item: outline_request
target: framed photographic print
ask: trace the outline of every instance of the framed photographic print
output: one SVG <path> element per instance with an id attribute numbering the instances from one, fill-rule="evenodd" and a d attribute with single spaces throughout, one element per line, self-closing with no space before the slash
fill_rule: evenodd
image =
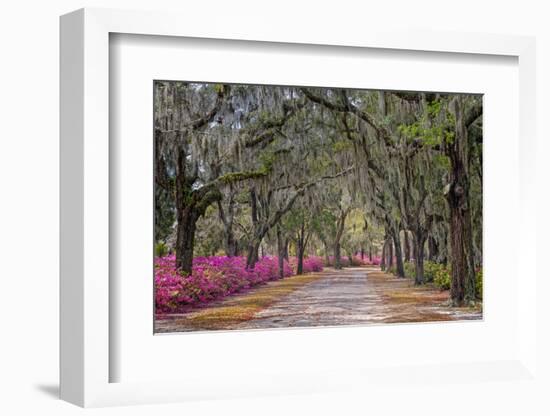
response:
<path id="1" fill-rule="evenodd" d="M 351 30 L 329 37 L 319 29 L 280 31 L 270 25 L 236 36 L 224 22 L 209 29 L 173 14 L 86 9 L 61 17 L 61 397 L 82 406 L 343 391 L 360 393 L 366 386 L 382 394 L 397 379 L 400 390 L 460 381 L 472 385 L 484 382 L 535 383 L 536 307 L 534 300 L 536 273 L 527 274 L 534 218 L 526 214 L 534 191 L 528 180 L 534 159 L 533 149 L 517 143 L 534 141 L 534 39 L 501 35 L 404 32 L 398 28 Z M 518 243 L 514 256 L 506 255 L 510 239 Z M 500 237 L 506 227 L 507 241 Z"/>
<path id="2" fill-rule="evenodd" d="M 254 329 L 441 321 L 482 318 L 482 95 L 460 93 L 380 91 L 154 80 L 155 209 L 155 333 L 207 330 Z"/>

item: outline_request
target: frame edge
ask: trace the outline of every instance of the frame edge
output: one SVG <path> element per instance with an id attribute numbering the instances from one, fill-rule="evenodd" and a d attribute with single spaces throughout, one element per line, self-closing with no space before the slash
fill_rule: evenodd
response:
<path id="1" fill-rule="evenodd" d="M 81 9 L 60 17 L 60 177 L 59 181 L 60 187 L 60 314 L 60 398 L 69 402 L 80 406 L 84 406 L 84 231 L 83 227 L 84 221 L 84 103 L 84 11 Z"/>

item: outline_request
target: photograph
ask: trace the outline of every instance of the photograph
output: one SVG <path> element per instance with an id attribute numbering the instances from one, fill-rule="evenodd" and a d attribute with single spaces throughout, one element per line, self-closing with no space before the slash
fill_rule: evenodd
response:
<path id="1" fill-rule="evenodd" d="M 482 319 L 483 277 L 483 227 L 482 216 L 483 152 L 482 95 L 439 92 L 382 91 L 357 89 L 212 83 L 157 80 L 153 84 L 154 114 L 154 253 L 155 333 L 432 322 Z"/>

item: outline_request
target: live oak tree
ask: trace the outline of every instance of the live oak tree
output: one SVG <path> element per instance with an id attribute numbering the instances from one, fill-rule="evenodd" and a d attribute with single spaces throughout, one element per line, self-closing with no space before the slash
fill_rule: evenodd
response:
<path id="1" fill-rule="evenodd" d="M 155 85 L 155 171 L 156 185 L 174 194 L 177 230 L 175 247 L 176 255 L 176 267 L 183 273 L 191 273 L 196 226 L 198 220 L 209 206 L 223 198 L 220 187 L 264 176 L 268 173 L 265 165 L 253 170 L 242 161 L 242 149 L 269 142 L 275 133 L 276 126 L 288 116 L 289 110 L 283 109 L 278 121 L 264 120 L 264 104 L 269 101 L 261 91 L 236 88 L 221 84 L 192 84 L 179 82 L 157 81 Z"/>
<path id="2" fill-rule="evenodd" d="M 431 148 L 437 155 L 444 156 L 449 163 L 445 178 L 444 193 L 449 208 L 448 231 L 450 238 L 451 286 L 451 300 L 454 305 L 461 305 L 475 300 L 475 268 L 474 237 L 471 213 L 471 205 L 479 206 L 481 202 L 480 194 L 474 197 L 470 191 L 472 180 L 471 170 L 475 170 L 481 179 L 481 152 L 478 148 L 478 159 L 471 157 L 472 148 L 476 148 L 475 141 L 481 139 L 480 131 L 482 110 L 480 96 L 453 95 L 436 97 L 429 102 L 421 120 L 409 126 L 404 130 L 410 137 L 417 136 L 414 140 L 418 140 L 419 146 Z M 478 227 L 481 233 L 481 215 L 477 215 Z"/>
<path id="3" fill-rule="evenodd" d="M 155 82 L 155 153 L 156 185 L 168 192 L 174 193 L 177 226 L 176 249 L 176 265 L 182 272 L 191 273 L 196 223 L 211 203 L 220 198 L 217 188 L 205 184 L 204 171 L 203 164 L 211 154 L 200 147 L 198 138 L 208 125 L 222 108 L 228 87 L 224 86 L 208 87 L 194 86 L 183 83 Z M 203 93 L 203 89 L 209 90 Z"/>
<path id="4" fill-rule="evenodd" d="M 444 149 L 451 162 L 449 181 L 446 195 L 450 210 L 450 228 L 452 263 L 451 300 L 457 305 L 474 301 L 476 295 L 473 244 L 474 240 L 472 227 L 471 208 L 472 203 L 470 195 L 471 189 L 470 178 L 471 162 L 470 155 L 471 147 L 468 129 L 481 114 L 481 107 L 476 101 L 462 95 L 458 95 L 449 100 L 449 113 L 454 123 L 454 133 L 451 129 L 450 140 L 444 141 Z"/>
<path id="5" fill-rule="evenodd" d="M 445 188 L 449 206 L 448 232 L 452 237 L 450 254 L 452 275 L 451 301 L 458 305 L 471 301 L 475 298 L 474 258 L 473 243 L 482 239 L 480 230 L 476 240 L 472 231 L 471 205 L 481 205 L 473 201 L 469 192 L 470 184 L 469 165 L 473 167 L 481 179 L 481 151 L 476 148 L 478 161 L 469 156 L 473 146 L 470 136 L 473 129 L 481 139 L 481 105 L 479 97 L 475 96 L 404 93 L 371 94 L 370 103 L 368 93 L 358 92 L 351 94 L 347 91 L 314 90 L 303 88 L 303 92 L 313 102 L 319 104 L 335 113 L 353 116 L 356 122 L 356 130 L 369 132 L 377 138 L 380 145 L 387 147 L 389 156 L 398 154 L 397 168 L 409 174 L 403 192 L 406 200 L 399 199 L 406 228 L 413 233 L 416 269 L 416 282 L 420 284 L 423 279 L 423 261 L 425 246 L 434 223 L 434 213 L 430 211 L 428 198 Z M 449 184 L 431 190 L 425 179 L 434 177 L 421 172 L 418 178 L 415 172 L 428 166 L 413 160 L 414 170 L 410 168 L 411 156 L 417 159 L 420 152 L 424 160 L 443 155 L 450 161 L 447 175 Z M 480 219 L 482 215 L 477 215 L 477 230 L 481 229 Z M 435 237 L 431 237 L 432 253 L 435 248 Z M 387 166 L 392 166 L 391 162 L 385 160 Z M 478 243 L 478 253 L 482 244 Z"/>

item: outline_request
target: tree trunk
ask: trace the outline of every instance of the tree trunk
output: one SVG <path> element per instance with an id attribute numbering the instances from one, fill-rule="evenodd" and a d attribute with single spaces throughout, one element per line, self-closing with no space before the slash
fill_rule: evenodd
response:
<path id="1" fill-rule="evenodd" d="M 369 257 L 369 261 L 372 262 L 373 258 L 372 253 L 372 246 L 369 246 L 369 254 L 368 252 Z"/>
<path id="2" fill-rule="evenodd" d="M 451 300 L 454 305 L 460 306 L 475 299 L 475 278 L 473 260 L 470 249 L 471 241 L 471 232 L 469 212 L 463 209 L 453 201 L 450 205 L 451 221 L 450 233 L 451 239 L 451 271 L 452 275 L 451 282 Z"/>
<path id="3" fill-rule="evenodd" d="M 424 252 L 425 236 L 420 232 L 416 232 L 414 236 L 415 260 L 415 285 L 420 285 L 424 283 Z"/>
<path id="4" fill-rule="evenodd" d="M 340 248 L 340 244 L 338 241 L 334 246 L 334 257 L 335 257 L 334 261 L 334 265 L 335 269 L 342 269 Z"/>
<path id="5" fill-rule="evenodd" d="M 278 262 L 279 276 L 281 279 L 285 277 L 284 272 L 284 258 L 279 251 Z"/>
<path id="6" fill-rule="evenodd" d="M 192 265 L 196 224 L 201 215 L 203 215 L 207 207 L 218 200 L 220 196 L 216 191 L 210 191 L 206 190 L 194 191 L 185 179 L 181 180 L 178 175 L 176 178 L 176 206 L 177 232 L 175 249 L 176 253 L 176 268 L 183 274 L 190 274 L 192 270 Z"/>
<path id="7" fill-rule="evenodd" d="M 384 243 L 382 249 L 381 259 L 380 266 L 382 271 L 385 271 L 386 267 L 386 251 L 387 241 L 384 241 Z"/>
<path id="8" fill-rule="evenodd" d="M 351 249 L 349 253 L 348 251 L 348 255 L 349 265 L 351 268 L 353 265 L 353 257 L 354 255 L 352 250 Z"/>
<path id="9" fill-rule="evenodd" d="M 226 234 L 225 247 L 226 256 L 231 257 L 237 256 L 237 243 L 233 235 L 232 231 L 230 231 Z"/>
<path id="10" fill-rule="evenodd" d="M 224 249 L 226 256 L 231 257 L 237 256 L 238 247 L 237 246 L 237 242 L 234 235 L 233 230 L 232 224 L 232 220 L 233 219 L 229 220 L 223 217 L 222 222 L 224 225 Z M 223 216 L 222 212 L 220 209 L 220 218 Z M 221 207 L 221 202 L 218 206 Z"/>
<path id="11" fill-rule="evenodd" d="M 302 220 L 301 228 L 298 234 L 297 245 L 297 270 L 296 274 L 299 275 L 303 274 L 303 259 L 305 247 L 305 224 Z"/>
<path id="12" fill-rule="evenodd" d="M 247 269 L 251 270 L 254 269 L 256 263 L 257 263 L 258 259 L 258 255 L 259 249 L 261 242 L 261 240 L 254 240 L 249 244 L 248 248 L 247 257 Z"/>
<path id="13" fill-rule="evenodd" d="M 327 266 L 330 266 L 330 253 L 328 245 L 326 242 L 327 241 L 323 241 L 324 246 L 325 262 Z"/>
<path id="14" fill-rule="evenodd" d="M 197 218 L 196 213 L 191 209 L 183 209 L 177 211 L 177 226 L 176 249 L 176 267 L 183 275 L 190 275 L 192 271 L 192 266 L 194 245 L 194 241 Z"/>
<path id="15" fill-rule="evenodd" d="M 428 239 L 429 257 L 428 257 L 430 261 L 437 261 L 438 255 L 438 251 L 439 253 L 437 242 L 433 236 L 429 236 Z"/>
<path id="16" fill-rule="evenodd" d="M 276 229 L 277 242 L 278 264 L 279 276 L 281 279 L 284 278 L 284 261 L 285 243 L 282 236 L 281 228 L 279 224 L 277 224 Z"/>
<path id="17" fill-rule="evenodd" d="M 237 255 L 237 242 L 234 236 L 233 228 L 234 214 L 235 216 L 234 209 L 235 204 L 234 197 L 234 193 L 233 186 L 229 185 L 229 194 L 227 204 L 227 210 L 225 210 L 223 206 L 222 201 L 218 201 L 218 211 L 219 217 L 222 222 L 224 229 L 224 246 L 225 252 L 228 257 L 232 257 Z"/>
<path id="18" fill-rule="evenodd" d="M 393 264 L 393 245 L 391 237 L 388 237 L 388 256 L 387 267 L 389 271 L 392 268 Z"/>
<path id="19" fill-rule="evenodd" d="M 403 261 L 401 246 L 400 235 L 398 231 L 394 232 L 393 231 L 394 244 L 395 248 L 396 264 L 396 272 L 398 277 L 405 277 Z"/>
<path id="20" fill-rule="evenodd" d="M 450 186 L 447 195 L 447 199 L 450 209 L 451 267 L 452 278 L 450 295 L 453 305 L 460 306 L 475 300 L 475 276 L 473 250 L 472 231 L 469 202 L 469 179 L 468 174 L 469 152 L 468 135 L 464 112 L 465 101 L 464 97 L 460 96 L 451 101 L 450 108 L 454 115 L 456 120 L 454 140 L 446 145 L 445 150 L 451 162 Z"/>
<path id="21" fill-rule="evenodd" d="M 289 244 L 289 240 L 287 237 L 284 242 L 284 258 L 288 263 L 289 259 L 289 250 L 288 248 Z"/>
<path id="22" fill-rule="evenodd" d="M 340 248 L 340 242 L 345 226 L 345 222 L 349 209 L 345 209 L 340 211 L 340 215 L 337 222 L 337 231 L 334 243 L 334 249 L 335 263 L 334 267 L 337 269 L 342 269 Z"/>
<path id="23" fill-rule="evenodd" d="M 262 238 L 256 234 L 256 231 L 252 236 L 248 246 L 247 255 L 247 269 L 254 269 L 255 265 L 258 260 L 258 253 Z M 256 190 L 253 186 L 250 191 L 251 220 L 252 224 L 255 231 L 259 228 L 257 200 Z"/>
<path id="24" fill-rule="evenodd" d="M 299 243 L 297 246 L 297 273 L 295 274 L 299 275 L 303 274 L 303 262 L 304 250 L 302 244 Z"/>
<path id="25" fill-rule="evenodd" d="M 176 208 L 177 232 L 175 249 L 176 253 L 176 267 L 183 275 L 190 275 L 192 271 L 192 267 L 194 244 L 194 240 L 196 228 L 196 223 L 200 215 L 193 200 L 193 190 L 191 184 L 186 179 L 186 171 L 185 167 L 186 160 L 186 156 L 183 149 L 179 149 L 177 158 L 176 185 Z"/>
<path id="26" fill-rule="evenodd" d="M 411 258 L 410 242 L 409 241 L 408 230 L 404 230 L 404 246 L 405 262 L 410 262 Z"/>

